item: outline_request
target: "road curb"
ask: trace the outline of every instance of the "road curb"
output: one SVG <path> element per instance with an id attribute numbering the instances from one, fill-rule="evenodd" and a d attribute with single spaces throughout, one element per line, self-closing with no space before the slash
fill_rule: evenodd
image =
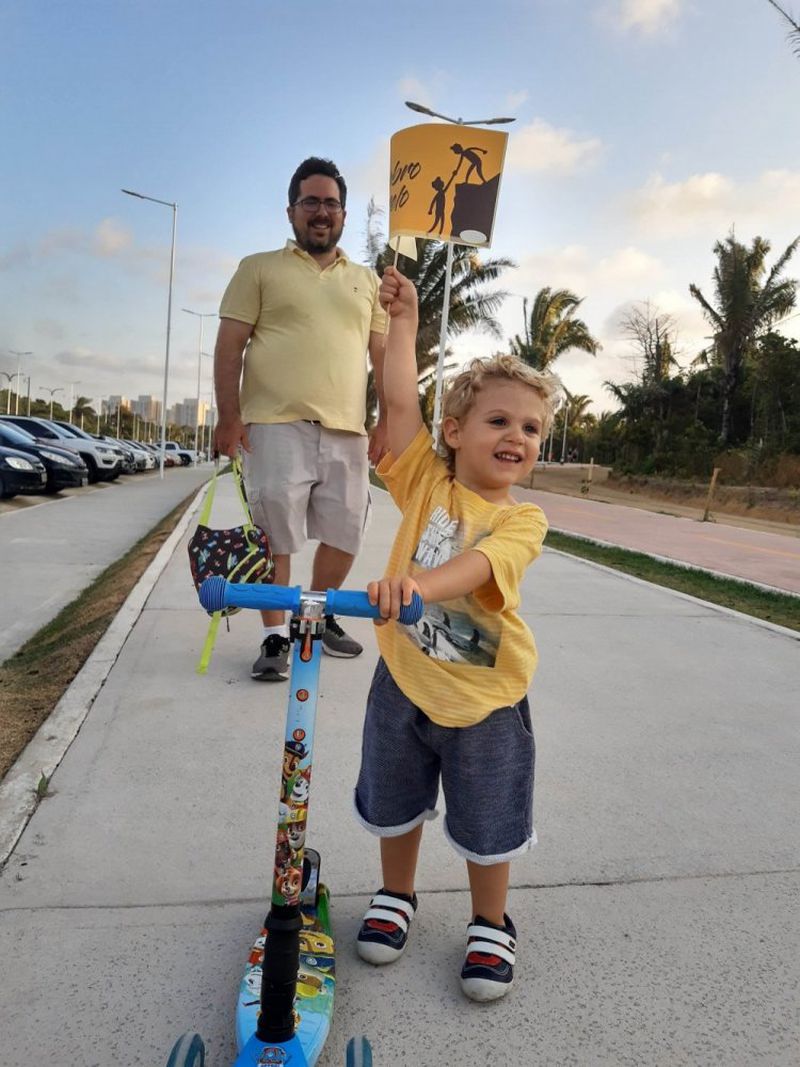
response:
<path id="1" fill-rule="evenodd" d="M 0 871 L 8 860 L 38 804 L 37 785 L 43 774 L 49 779 L 59 765 L 86 718 L 96 697 L 118 657 L 149 596 L 183 536 L 208 490 L 208 482 L 199 490 L 174 529 L 130 593 L 106 631 L 51 713 L 41 726 L 0 783 Z"/>

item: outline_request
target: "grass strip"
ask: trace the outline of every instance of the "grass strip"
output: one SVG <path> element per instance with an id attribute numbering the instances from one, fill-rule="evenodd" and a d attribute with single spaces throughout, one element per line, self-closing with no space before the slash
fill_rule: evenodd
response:
<path id="1" fill-rule="evenodd" d="M 42 723 L 50 714 L 105 632 L 129 594 L 176 526 L 198 491 L 194 490 L 123 556 L 106 568 L 83 592 L 0 666 L 0 778 L 4 775 Z"/>
<path id="2" fill-rule="evenodd" d="M 679 565 L 661 562 L 645 554 L 621 548 L 603 546 L 558 531 L 550 530 L 545 541 L 546 546 L 575 556 L 593 561 L 653 583 L 795 630 L 800 632 L 800 597 L 769 592 L 754 585 L 718 576 L 708 572 L 687 569 Z"/>
<path id="3" fill-rule="evenodd" d="M 645 554 L 622 548 L 604 546 L 551 529 L 547 535 L 545 546 L 596 562 L 652 583 L 690 595 L 796 631 L 800 631 L 800 597 L 769 592 L 754 585 L 717 576 L 709 572 L 688 569 L 676 564 L 664 563 Z M 385 485 L 375 472 L 370 470 L 370 481 L 378 488 L 385 489 Z"/>

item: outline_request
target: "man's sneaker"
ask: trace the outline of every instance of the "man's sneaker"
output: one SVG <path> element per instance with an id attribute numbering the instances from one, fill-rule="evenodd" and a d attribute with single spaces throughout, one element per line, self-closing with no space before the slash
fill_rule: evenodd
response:
<path id="1" fill-rule="evenodd" d="M 497 999 L 505 995 L 513 984 L 513 969 L 515 960 L 516 932 L 514 925 L 508 915 L 504 915 L 505 927 L 500 927 L 478 916 L 469 926 L 465 961 L 461 973 L 461 987 L 466 996 L 475 1001 L 485 1002 Z"/>
<path id="2" fill-rule="evenodd" d="M 326 653 L 332 656 L 344 658 L 353 658 L 362 653 L 363 647 L 343 630 L 333 615 L 326 615 L 326 628 L 322 638 L 323 648 Z"/>
<path id="3" fill-rule="evenodd" d="M 259 656 L 253 665 L 251 672 L 251 678 L 262 681 L 285 681 L 288 677 L 288 665 L 290 646 L 289 639 L 279 634 L 270 634 L 262 643 Z"/>
<path id="4" fill-rule="evenodd" d="M 370 963 L 378 965 L 390 963 L 399 958 L 406 946 L 409 928 L 417 907 L 416 893 L 412 896 L 391 894 L 382 890 L 371 899 L 370 906 L 365 914 L 357 938 L 357 950 L 360 957 Z"/>

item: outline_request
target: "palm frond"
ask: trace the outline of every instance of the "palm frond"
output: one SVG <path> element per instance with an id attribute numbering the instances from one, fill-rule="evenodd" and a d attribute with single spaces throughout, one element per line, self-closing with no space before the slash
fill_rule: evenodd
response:
<path id="1" fill-rule="evenodd" d="M 800 23 L 786 12 L 775 0 L 767 0 L 779 13 L 785 21 L 789 24 L 790 28 L 788 35 L 788 39 L 792 45 L 794 53 L 800 57 Z"/>

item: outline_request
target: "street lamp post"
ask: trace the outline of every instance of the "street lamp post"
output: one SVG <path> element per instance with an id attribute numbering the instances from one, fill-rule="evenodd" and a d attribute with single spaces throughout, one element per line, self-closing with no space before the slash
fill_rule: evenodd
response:
<path id="1" fill-rule="evenodd" d="M 183 308 L 183 311 L 198 318 L 200 326 L 199 331 L 198 358 L 197 391 L 197 403 L 195 433 L 195 445 L 196 463 L 199 462 L 199 442 L 200 420 L 201 386 L 201 356 L 207 353 L 202 352 L 203 344 L 203 320 L 207 317 L 211 318 L 216 317 L 216 313 L 200 313 L 191 309 Z"/>
<path id="2" fill-rule="evenodd" d="M 67 421 L 71 423 L 72 422 L 74 405 L 74 389 L 76 385 L 81 384 L 81 380 L 77 380 L 70 383 L 70 406 L 69 411 L 67 417 Z"/>
<path id="3" fill-rule="evenodd" d="M 164 466 L 166 439 L 167 400 L 171 323 L 171 317 L 175 256 L 177 213 L 177 203 L 165 201 L 125 189 L 121 189 L 123 193 L 145 200 L 161 204 L 172 209 L 172 230 L 168 298 L 166 338 L 163 397 L 161 429 L 160 470 L 160 478 L 164 479 Z"/>
<path id="4" fill-rule="evenodd" d="M 31 401 L 31 375 L 26 376 L 27 384 L 27 408 L 26 413 L 28 417 L 30 417 Z"/>
<path id="5" fill-rule="evenodd" d="M 46 388 L 42 389 L 50 394 L 50 410 L 49 417 L 52 422 L 53 417 L 54 395 L 56 392 L 63 391 L 63 387 L 57 387 L 52 389 Z"/>
<path id="6" fill-rule="evenodd" d="M 16 355 L 18 359 L 16 377 L 17 375 L 17 387 L 15 403 L 15 415 L 19 415 L 19 379 L 21 376 L 21 364 L 22 358 L 34 354 L 30 351 L 26 351 L 22 352 L 14 350 L 8 350 L 12 355 Z"/>
<path id="7" fill-rule="evenodd" d="M 7 393 L 7 402 L 5 414 L 10 415 L 11 411 L 11 382 L 17 377 L 16 372 L 10 373 L 3 371 L 0 374 L 8 380 Z"/>

